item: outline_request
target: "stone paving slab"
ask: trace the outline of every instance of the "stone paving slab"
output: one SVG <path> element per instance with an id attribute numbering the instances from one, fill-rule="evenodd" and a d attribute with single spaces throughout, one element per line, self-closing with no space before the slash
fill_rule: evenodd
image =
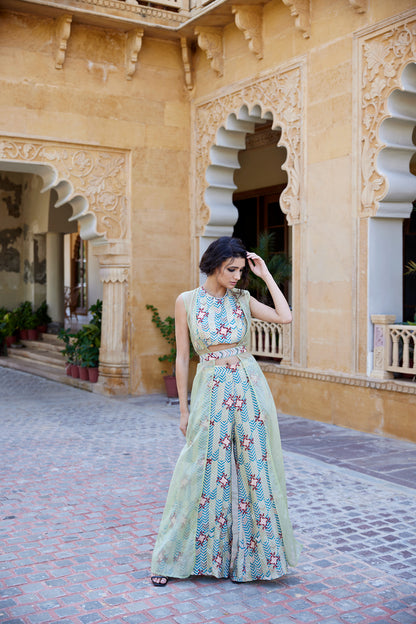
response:
<path id="1" fill-rule="evenodd" d="M 406 453 L 411 457 L 416 445 L 362 434 L 285 415 L 280 417 L 291 515 L 297 534 L 304 547 L 299 566 L 279 581 L 234 584 L 227 580 L 195 578 L 180 581 L 171 580 L 165 588 L 153 588 L 148 579 L 151 552 L 167 491 L 171 472 L 184 440 L 178 429 L 178 406 L 168 405 L 162 396 L 131 397 L 122 399 L 104 397 L 4 368 L 0 373 L 0 624 L 89 624 L 107 622 L 114 624 L 251 624 L 309 624 L 416 624 L 416 490 L 388 480 L 392 473 L 371 458 Z M 372 448 L 367 467 L 362 454 Z M 361 462 L 362 473 L 356 469 L 355 462 Z M 310 427 L 315 435 L 315 452 Z"/>

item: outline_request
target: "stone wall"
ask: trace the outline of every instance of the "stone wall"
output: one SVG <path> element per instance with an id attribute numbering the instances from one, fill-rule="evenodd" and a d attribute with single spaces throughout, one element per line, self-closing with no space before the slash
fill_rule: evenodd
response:
<path id="1" fill-rule="evenodd" d="M 128 293 L 125 334 L 130 356 L 130 392 L 137 394 L 162 390 L 161 367 L 156 356 L 167 350 L 145 307 L 147 303 L 157 306 L 162 316 L 172 315 L 177 293 L 197 285 L 201 235 L 210 217 L 204 198 L 210 150 L 230 115 L 239 113 L 243 107 L 257 107 L 263 120 L 272 116 L 276 127 L 283 128 L 281 154 L 286 150 L 285 173 L 276 177 L 289 183 L 283 207 L 291 224 L 293 265 L 293 368 L 353 376 L 365 375 L 368 331 L 366 241 L 367 217 L 360 212 L 360 142 L 358 129 L 360 78 L 357 74 L 358 38 L 377 25 L 398 23 L 415 8 L 413 0 L 369 0 L 365 2 L 312 0 L 307 28 L 286 6 L 305 4 L 274 0 L 264 5 L 261 32 L 262 53 L 254 53 L 232 17 L 222 31 L 223 53 L 220 72 L 201 46 L 191 48 L 192 84 L 186 83 L 179 39 L 144 36 L 136 66 L 126 74 L 126 33 L 117 28 L 86 26 L 74 20 L 61 70 L 56 68 L 56 19 L 3 11 L 0 23 L 0 133 L 54 142 L 61 154 L 85 150 L 122 151 L 125 167 L 120 182 L 125 220 L 121 243 L 124 256 L 123 281 Z M 304 414 L 296 399 L 299 389 L 290 381 L 283 409 Z M 119 245 L 119 227 L 102 217 L 100 223 L 107 241 Z M 331 392 L 338 396 L 336 412 L 349 409 L 341 407 L 346 388 L 332 381 Z M 305 406 L 320 386 L 315 378 L 303 386 Z M 360 391 L 372 405 L 384 402 L 389 393 L 377 395 L 364 388 Z M 97 268 L 110 262 L 110 253 L 96 245 Z M 252 156 L 241 155 L 243 166 L 266 168 Z M 24 228 L 10 217 L 5 229 Z M 107 283 L 113 283 L 112 271 L 105 273 Z M 106 201 L 106 218 L 111 214 L 111 202 Z M 88 158 L 77 165 L 87 166 Z M 112 318 L 117 321 L 116 306 Z"/>

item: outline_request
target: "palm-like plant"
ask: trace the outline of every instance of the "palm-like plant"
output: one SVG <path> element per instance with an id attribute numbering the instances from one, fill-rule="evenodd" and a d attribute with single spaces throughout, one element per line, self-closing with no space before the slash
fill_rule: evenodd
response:
<path id="1" fill-rule="evenodd" d="M 404 274 L 407 275 L 416 275 L 416 262 L 412 260 L 410 260 L 408 264 L 407 264 L 405 268 L 406 270 Z"/>
<path id="2" fill-rule="evenodd" d="M 258 246 L 250 250 L 262 257 L 265 262 L 276 283 L 280 285 L 290 278 L 292 273 L 292 265 L 290 257 L 285 252 L 275 252 L 275 234 L 272 232 L 264 232 L 260 234 Z M 263 280 L 250 272 L 249 277 L 249 291 L 263 303 L 271 304 L 271 299 L 267 287 Z"/>

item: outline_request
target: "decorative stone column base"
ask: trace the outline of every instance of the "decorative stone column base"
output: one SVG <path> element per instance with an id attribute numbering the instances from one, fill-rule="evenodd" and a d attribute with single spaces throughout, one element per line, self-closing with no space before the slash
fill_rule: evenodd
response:
<path id="1" fill-rule="evenodd" d="M 102 362 L 100 360 L 99 373 L 99 379 L 98 383 L 94 385 L 94 392 L 110 396 L 115 395 L 124 395 L 129 394 L 129 387 L 130 383 L 129 374 L 129 367 L 115 364 Z"/>
<path id="2" fill-rule="evenodd" d="M 393 378 L 394 374 L 386 370 L 391 364 L 391 341 L 389 333 L 389 325 L 394 323 L 396 318 L 395 315 L 379 315 L 373 314 L 371 316 L 371 320 L 374 326 L 374 354 L 373 369 L 370 375 L 373 378 L 386 380 Z"/>

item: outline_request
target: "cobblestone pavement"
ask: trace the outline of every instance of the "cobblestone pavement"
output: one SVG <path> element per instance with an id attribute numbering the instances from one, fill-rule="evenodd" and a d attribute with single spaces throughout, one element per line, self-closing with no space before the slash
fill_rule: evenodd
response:
<path id="1" fill-rule="evenodd" d="M 151 552 L 173 465 L 183 442 L 177 426 L 178 406 L 167 405 L 162 396 L 131 397 L 122 399 L 108 398 L 0 367 L 0 623 L 5 624 L 36 624 L 56 622 L 74 624 L 110 622 L 114 624 L 243 624 L 247 623 L 392 624 L 416 624 L 416 484 L 407 468 L 415 463 L 416 445 L 377 437 L 283 415 L 281 421 L 290 510 L 297 534 L 304 547 L 299 566 L 287 576 L 275 582 L 259 582 L 236 585 L 226 580 L 196 578 L 180 581 L 171 580 L 165 588 L 153 588 L 148 579 Z"/>

